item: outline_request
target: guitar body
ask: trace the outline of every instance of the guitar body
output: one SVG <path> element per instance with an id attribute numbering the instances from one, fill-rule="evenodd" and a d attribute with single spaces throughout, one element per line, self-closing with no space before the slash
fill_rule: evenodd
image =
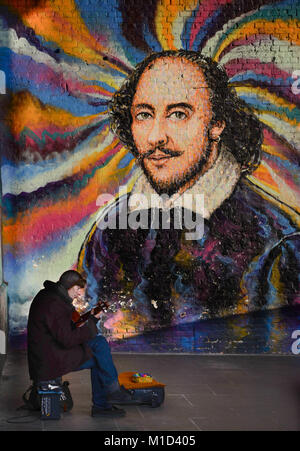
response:
<path id="1" fill-rule="evenodd" d="M 106 311 L 109 307 L 107 303 L 102 301 L 99 301 L 97 305 L 92 309 L 81 315 L 75 309 L 72 313 L 72 322 L 75 327 L 80 327 L 89 319 L 91 315 L 95 315 L 102 311 Z"/>

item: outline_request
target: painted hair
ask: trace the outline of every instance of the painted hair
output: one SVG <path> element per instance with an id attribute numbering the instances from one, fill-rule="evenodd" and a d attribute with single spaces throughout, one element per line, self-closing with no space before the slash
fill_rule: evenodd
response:
<path id="1" fill-rule="evenodd" d="M 142 61 L 128 77 L 109 103 L 109 112 L 111 129 L 135 156 L 137 152 L 131 130 L 132 121 L 131 110 L 132 103 L 140 77 L 148 66 L 158 59 L 166 57 L 177 58 L 183 58 L 199 66 L 204 74 L 210 93 L 210 100 L 212 108 L 212 124 L 224 121 L 226 125 L 221 136 L 221 140 L 224 145 L 233 155 L 242 168 L 242 172 L 250 173 L 259 165 L 262 140 L 262 128 L 261 124 L 244 101 L 239 98 L 233 88 L 229 86 L 229 81 L 225 69 L 210 58 L 203 56 L 200 52 L 181 50 L 170 50 L 151 54 Z"/>

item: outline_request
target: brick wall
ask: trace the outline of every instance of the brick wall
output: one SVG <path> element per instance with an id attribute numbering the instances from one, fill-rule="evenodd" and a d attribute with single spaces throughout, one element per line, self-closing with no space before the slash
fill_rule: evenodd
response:
<path id="1" fill-rule="evenodd" d="M 299 228 L 299 186 L 297 181 L 299 157 L 300 27 L 300 2 L 296 0 L 277 1 L 267 0 L 204 0 L 199 3 L 194 0 L 75 0 L 60 1 L 41 0 L 1 0 L 0 5 L 0 70 L 6 85 L 0 84 L 2 110 L 1 133 L 3 196 L 3 229 L 4 275 L 8 283 L 10 331 L 12 337 L 25 336 L 28 310 L 33 297 L 45 279 L 56 280 L 64 270 L 76 266 L 82 244 L 95 222 L 99 208 L 97 197 L 105 192 L 116 196 L 120 186 L 132 186 L 137 175 L 133 157 L 109 130 L 107 115 L 107 102 L 133 68 L 150 52 L 181 48 L 199 51 L 219 62 L 225 69 L 239 97 L 251 107 L 263 126 L 264 136 L 262 161 L 257 170 L 247 180 L 265 195 L 283 214 L 286 230 Z M 287 325 L 277 330 L 271 326 L 272 331 L 285 337 L 291 332 Z M 142 332 L 140 326 L 129 323 L 128 332 Z M 249 341 L 242 352 L 256 352 Z M 118 337 L 123 333 L 115 325 L 112 336 Z M 137 349 L 142 350 L 148 347 L 141 342 Z M 226 339 L 221 330 L 217 340 Z M 169 349 L 177 349 L 171 339 Z M 258 352 L 265 352 L 262 346 Z"/>

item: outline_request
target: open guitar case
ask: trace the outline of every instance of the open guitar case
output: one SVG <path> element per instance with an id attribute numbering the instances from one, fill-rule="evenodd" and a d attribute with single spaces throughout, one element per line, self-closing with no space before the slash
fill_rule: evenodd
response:
<path id="1" fill-rule="evenodd" d="M 137 382 L 133 381 L 133 375 L 136 373 L 130 372 L 124 372 L 119 374 L 119 384 L 129 391 L 131 393 L 132 399 L 136 401 L 136 405 L 147 405 L 153 408 L 159 407 L 164 401 L 165 395 L 165 384 L 158 382 L 153 378 L 151 382 Z"/>

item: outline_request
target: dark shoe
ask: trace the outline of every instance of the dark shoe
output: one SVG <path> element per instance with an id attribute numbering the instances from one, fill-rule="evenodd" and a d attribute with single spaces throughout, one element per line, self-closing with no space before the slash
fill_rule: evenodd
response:
<path id="1" fill-rule="evenodd" d="M 119 389 L 107 395 L 107 401 L 112 404 L 123 405 L 135 405 L 137 404 L 136 400 L 134 400 L 129 390 L 126 390 L 122 385 Z"/>
<path id="2" fill-rule="evenodd" d="M 124 417 L 126 414 L 125 410 L 117 408 L 116 406 L 112 406 L 107 408 L 100 408 L 96 406 L 92 406 L 91 416 L 94 417 Z"/>

